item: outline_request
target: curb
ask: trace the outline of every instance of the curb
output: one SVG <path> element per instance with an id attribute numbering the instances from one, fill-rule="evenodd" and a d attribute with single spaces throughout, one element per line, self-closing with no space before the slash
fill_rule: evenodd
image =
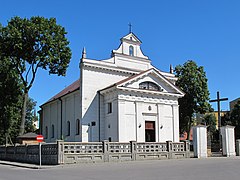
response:
<path id="1" fill-rule="evenodd" d="M 5 165 L 17 167 L 27 168 L 31 169 L 47 169 L 49 167 L 51 166 L 46 167 L 48 166 L 41 166 L 41 168 L 39 166 L 39 165 L 32 164 L 22 163 L 7 161 L 0 161 L 1 166 L 2 165 Z"/>

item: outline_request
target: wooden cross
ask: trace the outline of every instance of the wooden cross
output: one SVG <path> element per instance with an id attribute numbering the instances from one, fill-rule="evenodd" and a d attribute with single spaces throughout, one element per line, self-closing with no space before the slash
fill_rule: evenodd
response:
<path id="1" fill-rule="evenodd" d="M 217 99 L 211 100 L 208 102 L 217 102 L 218 110 L 218 122 L 219 132 L 220 130 L 221 125 L 221 121 L 220 106 L 220 102 L 222 101 L 226 101 L 229 99 L 227 98 L 221 98 L 220 100 L 219 90 L 217 93 Z"/>

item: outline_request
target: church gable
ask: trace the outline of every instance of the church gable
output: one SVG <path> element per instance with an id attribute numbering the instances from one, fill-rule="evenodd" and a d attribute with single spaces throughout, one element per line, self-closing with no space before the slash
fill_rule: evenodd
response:
<path id="1" fill-rule="evenodd" d="M 121 41 L 129 41 L 130 43 L 134 43 L 141 44 L 141 40 L 134 34 L 132 32 L 128 34 L 121 39 Z"/>
<path id="2" fill-rule="evenodd" d="M 121 43 L 118 49 L 112 51 L 112 56 L 116 56 L 121 55 L 127 56 L 134 59 L 137 58 L 139 58 L 144 59 L 149 61 L 148 57 L 144 55 L 140 47 L 141 43 L 141 41 L 137 38 L 138 37 L 131 32 L 130 33 L 122 38 L 121 39 Z"/>
<path id="3" fill-rule="evenodd" d="M 184 94 L 183 92 L 168 80 L 162 75 L 154 69 L 149 69 L 151 70 L 148 70 L 139 74 L 126 79 L 123 81 L 118 83 L 117 87 L 121 88 L 134 89 L 142 91 L 150 91 L 158 93 L 166 93 L 177 94 L 181 96 L 185 95 Z"/>

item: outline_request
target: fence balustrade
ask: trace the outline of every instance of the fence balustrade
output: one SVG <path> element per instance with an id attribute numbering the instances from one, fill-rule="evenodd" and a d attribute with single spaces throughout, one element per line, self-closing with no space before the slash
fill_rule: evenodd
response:
<path id="1" fill-rule="evenodd" d="M 189 142 L 177 142 L 177 143 L 169 141 L 165 143 L 153 142 L 138 142 L 132 141 L 127 143 L 113 142 L 104 141 L 102 142 L 91 142 L 87 143 L 77 142 L 71 142 L 57 141 L 57 143 L 43 143 L 41 147 L 42 147 L 42 164 L 56 164 L 90 162 L 108 162 L 112 161 L 141 160 L 149 159 L 184 158 L 189 158 Z M 39 162 L 39 145 L 18 145 L 14 146 L 0 146 L 0 160 L 6 160 L 24 162 L 38 164 Z"/>

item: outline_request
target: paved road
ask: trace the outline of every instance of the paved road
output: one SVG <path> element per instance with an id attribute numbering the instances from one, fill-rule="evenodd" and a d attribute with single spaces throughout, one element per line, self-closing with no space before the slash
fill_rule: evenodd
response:
<path id="1" fill-rule="evenodd" d="M 35 169 L 23 168 L 5 165 L 0 165 L 0 180 L 63 180 L 128 180 L 197 180 L 240 180 L 240 160 L 239 156 L 234 158 L 219 158 L 197 159 L 166 160 L 152 161 L 139 161 L 133 162 L 111 163 L 86 164 L 74 165 L 70 165 L 46 168 L 37 170 Z"/>

